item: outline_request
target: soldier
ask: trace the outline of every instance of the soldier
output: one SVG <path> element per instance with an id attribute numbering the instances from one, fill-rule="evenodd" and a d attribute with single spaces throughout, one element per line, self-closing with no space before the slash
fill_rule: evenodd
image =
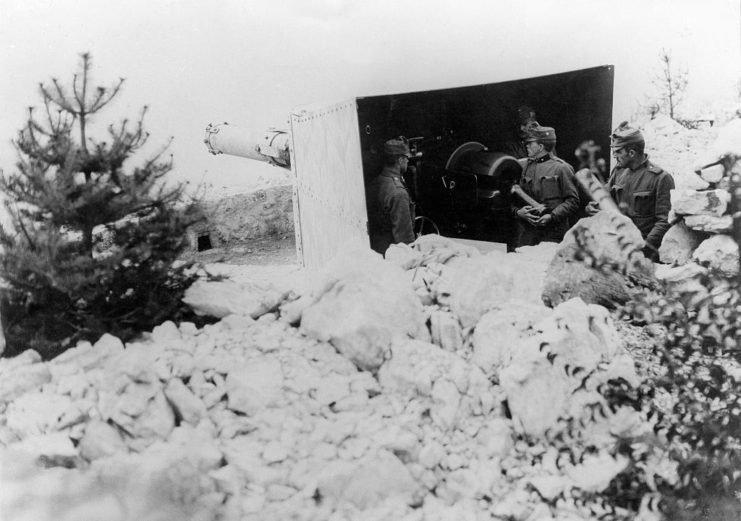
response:
<path id="1" fill-rule="evenodd" d="M 543 241 L 560 242 L 569 227 L 569 219 L 579 208 L 579 195 L 576 187 L 573 168 L 566 162 L 556 157 L 554 153 L 556 138 L 555 130 L 550 127 L 544 127 L 536 124 L 526 129 L 525 139 L 528 158 L 521 160 L 523 171 L 519 183 L 520 188 L 540 206 L 536 207 L 531 204 L 513 207 L 513 214 L 518 218 L 518 246 L 535 245 Z"/>
<path id="2" fill-rule="evenodd" d="M 383 255 L 390 244 L 399 243 L 410 243 L 414 241 L 413 223 L 415 216 L 414 207 L 402 177 L 408 167 L 410 152 L 408 144 L 399 139 L 392 139 L 384 143 L 383 149 L 384 155 L 384 167 L 380 174 L 369 183 L 366 190 L 371 248 L 377 252 Z"/>
<path id="3" fill-rule="evenodd" d="M 646 243 L 644 254 L 654 262 L 658 262 L 658 250 L 664 235 L 670 227 L 668 220 L 668 214 L 671 208 L 670 191 L 676 186 L 671 175 L 649 161 L 648 156 L 644 151 L 646 143 L 641 132 L 637 129 L 630 127 L 627 121 L 620 124 L 611 136 L 611 148 L 616 164 L 611 173 L 607 186 L 613 198 L 622 212 L 629 217 L 640 231 Z"/>

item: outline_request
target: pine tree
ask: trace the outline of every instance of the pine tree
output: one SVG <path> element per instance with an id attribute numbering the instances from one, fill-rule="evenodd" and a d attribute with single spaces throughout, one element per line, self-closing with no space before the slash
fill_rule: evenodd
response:
<path id="1" fill-rule="evenodd" d="M 33 347 L 48 359 L 81 339 L 95 340 L 107 331 L 125 340 L 168 319 L 178 319 L 184 312 L 181 295 L 194 280 L 190 265 L 174 262 L 187 245 L 186 228 L 201 219 L 196 206 L 187 202 L 183 184 L 172 186 L 165 183 L 165 177 L 172 167 L 172 156 L 165 157 L 169 143 L 142 165 L 124 172 L 124 164 L 147 142 L 149 135 L 143 128 L 146 106 L 134 124 L 126 120 L 107 126 L 107 140 L 99 140 L 91 135 L 92 119 L 120 94 L 123 78 L 110 87 L 94 86 L 91 79 L 91 56 L 87 53 L 80 55 L 80 68 L 67 89 L 56 79 L 39 86 L 44 108 L 40 116 L 30 107 L 27 123 L 13 142 L 18 152 L 17 172 L 7 175 L 0 171 L 0 188 L 5 192 L 13 230 L 0 228 L 1 263 L 0 274 L 7 284 L 2 299 L 3 322 L 7 343 L 6 356 Z"/>

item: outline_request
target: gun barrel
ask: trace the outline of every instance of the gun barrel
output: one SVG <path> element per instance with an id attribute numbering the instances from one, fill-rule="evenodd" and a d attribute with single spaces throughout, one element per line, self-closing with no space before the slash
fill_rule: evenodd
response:
<path id="1" fill-rule="evenodd" d="M 528 205 L 533 207 L 538 213 L 543 213 L 548 209 L 544 204 L 540 203 L 530 196 L 517 184 L 513 184 L 511 190 L 512 194 L 516 195 L 524 202 Z"/>
<path id="2" fill-rule="evenodd" d="M 290 137 L 287 131 L 275 129 L 270 129 L 263 131 L 252 131 L 225 123 L 215 125 L 209 124 L 206 129 L 206 133 L 204 141 L 210 153 L 233 155 L 270 163 L 277 166 L 289 169 L 291 168 L 289 147 Z"/>
<path id="3" fill-rule="evenodd" d="M 602 184 L 593 174 L 589 168 L 585 168 L 578 171 L 575 175 L 578 181 L 589 194 L 592 199 L 597 203 L 601 210 L 619 212 L 619 209 L 614 201 L 608 192 Z"/>

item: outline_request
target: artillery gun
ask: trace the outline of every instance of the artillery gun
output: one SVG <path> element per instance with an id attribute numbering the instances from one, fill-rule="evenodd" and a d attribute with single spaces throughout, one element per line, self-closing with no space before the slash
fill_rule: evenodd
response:
<path id="1" fill-rule="evenodd" d="M 290 113 L 290 129 L 246 130 L 237 126 L 225 124 L 207 126 L 205 143 L 212 154 L 228 154 L 270 163 L 292 171 L 295 232 L 298 257 L 303 266 L 321 266 L 345 244 L 369 247 L 365 184 L 382 169 L 382 144 L 391 137 L 408 136 L 412 156 L 406 180 L 412 199 L 416 202 L 422 234 L 431 231 L 454 239 L 472 243 L 483 250 L 512 247 L 516 228 L 511 214 L 512 190 L 522 172 L 522 150 L 518 109 L 531 106 L 540 122 L 557 128 L 560 148 L 571 151 L 588 138 L 608 148 L 612 120 L 613 66 L 603 66 L 575 71 L 490 84 L 427 91 L 356 98 L 333 103 L 303 107 Z"/>

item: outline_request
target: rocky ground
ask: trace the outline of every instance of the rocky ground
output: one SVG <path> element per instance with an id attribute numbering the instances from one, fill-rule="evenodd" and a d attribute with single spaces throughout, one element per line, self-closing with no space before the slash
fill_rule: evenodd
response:
<path id="1" fill-rule="evenodd" d="M 598 499 L 613 479 L 632 463 L 615 448 L 629 440 L 642 455 L 637 469 L 651 480 L 676 481 L 676 469 L 641 411 L 608 403 L 599 389 L 613 379 L 636 384 L 655 369 L 649 346 L 661 339 L 661 330 L 613 320 L 606 309 L 581 299 L 603 297 L 595 272 L 578 272 L 562 254 L 573 240 L 487 255 L 431 235 L 411 246 L 392 247 L 385 260 L 370 252 L 346 252 L 321 271 L 308 273 L 297 265 L 292 233 L 191 253 L 187 258 L 204 264 L 202 279 L 193 286 L 184 300 L 198 312 L 220 320 L 199 330 L 192 323 L 165 323 L 127 345 L 107 334 L 94 345 L 83 343 L 46 363 L 30 350 L 13 359 L 0 359 L 0 513 L 3 519 L 38 521 L 151 520 L 455 520 L 580 521 L 630 514 Z M 624 246 L 614 241 L 613 218 L 603 213 L 589 221 L 589 236 L 598 238 L 599 255 L 624 263 Z M 655 495 L 646 494 L 638 510 L 641 521 L 656 521 Z M 608 280 L 617 298 L 632 291 L 627 280 Z M 589 282 L 589 291 L 580 293 L 562 282 L 580 278 Z M 544 290 L 553 307 L 543 305 Z"/>

